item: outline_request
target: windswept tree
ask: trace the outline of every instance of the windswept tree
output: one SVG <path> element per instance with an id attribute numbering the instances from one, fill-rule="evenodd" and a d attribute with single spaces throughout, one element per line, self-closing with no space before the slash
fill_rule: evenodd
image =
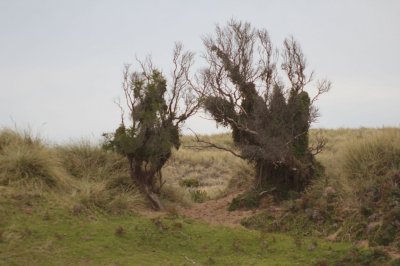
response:
<path id="1" fill-rule="evenodd" d="M 240 153 L 232 152 L 254 164 L 256 169 L 255 186 L 260 189 L 275 189 L 281 196 L 291 190 L 298 191 L 303 190 L 315 173 L 317 165 L 313 155 L 324 145 L 321 141 L 314 149 L 309 147 L 309 132 L 310 124 L 317 118 L 318 114 L 314 104 L 320 94 L 327 92 L 330 88 L 330 82 L 325 80 L 316 82 L 315 95 L 312 99 L 306 89 L 313 79 L 313 72 L 306 73 L 306 60 L 298 43 L 292 38 L 285 39 L 282 50 L 275 49 L 272 44 L 267 31 L 255 29 L 248 23 L 232 20 L 224 27 L 217 26 L 214 34 L 203 39 L 206 49 L 205 58 L 208 64 L 202 75 L 206 86 L 204 107 L 218 123 L 231 128 L 234 142 Z"/>
<path id="2" fill-rule="evenodd" d="M 121 112 L 121 124 L 113 134 L 105 134 L 107 147 L 123 155 L 128 159 L 130 170 L 130 175 L 134 183 L 149 199 L 156 210 L 162 208 L 158 195 L 163 184 L 161 170 L 170 157 L 172 148 L 179 149 L 180 145 L 180 129 L 183 123 L 199 109 L 199 102 L 196 95 L 197 87 L 193 84 L 190 70 L 193 64 L 194 54 L 190 52 L 184 52 L 181 44 L 176 44 L 173 55 L 173 69 L 169 83 L 160 71 L 154 67 L 150 59 L 140 63 L 140 71 L 131 71 L 129 64 L 125 68 L 123 74 L 123 81 L 122 85 L 127 109 L 120 104 Z M 129 122 L 124 121 L 125 114 L 124 110 L 128 111 Z"/>

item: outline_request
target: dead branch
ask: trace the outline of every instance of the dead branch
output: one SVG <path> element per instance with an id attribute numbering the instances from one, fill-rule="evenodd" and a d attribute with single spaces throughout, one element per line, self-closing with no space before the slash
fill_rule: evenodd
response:
<path id="1" fill-rule="evenodd" d="M 316 144 L 310 147 L 309 150 L 311 154 L 315 156 L 316 155 L 322 152 L 325 147 L 327 143 L 327 139 L 323 136 L 320 134 L 316 136 Z"/>
<path id="2" fill-rule="evenodd" d="M 196 145 L 198 146 L 192 145 L 186 145 L 183 147 L 189 148 L 200 149 L 213 148 L 225 151 L 230 153 L 233 155 L 242 159 L 246 159 L 243 156 L 236 152 L 231 149 L 221 146 L 218 145 L 214 143 L 201 139 L 193 130 L 189 129 L 194 135 L 195 137 L 195 141 L 198 143 L 206 144 L 205 146 L 203 145 Z"/>

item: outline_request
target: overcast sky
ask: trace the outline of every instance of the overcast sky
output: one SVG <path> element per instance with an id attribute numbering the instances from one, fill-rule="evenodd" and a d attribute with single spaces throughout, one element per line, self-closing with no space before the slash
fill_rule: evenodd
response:
<path id="1" fill-rule="evenodd" d="M 200 54 L 203 50 L 201 37 L 213 32 L 217 23 L 222 25 L 231 18 L 251 22 L 255 27 L 267 29 L 275 46 L 280 47 L 285 37 L 292 35 L 298 40 L 308 60 L 308 68 L 315 70 L 317 78 L 327 78 L 333 82 L 333 89 L 318 102 L 322 117 L 314 127 L 336 128 L 341 127 L 367 127 L 400 126 L 400 1 L 348 1 L 293 1 L 210 0 L 194 1 L 130 1 L 40 0 L 34 1 L 0 0 L 0 127 L 30 128 L 34 132 L 52 141 L 62 142 L 84 138 L 99 139 L 102 133 L 112 131 L 119 123 L 119 110 L 112 101 L 121 96 L 121 83 L 123 64 L 135 62 L 135 56 L 141 58 L 150 53 L 154 62 L 165 74 L 169 74 L 173 43 L 179 40 L 188 49 Z M 216 133 L 215 123 L 197 118 L 186 125 L 199 133 Z"/>

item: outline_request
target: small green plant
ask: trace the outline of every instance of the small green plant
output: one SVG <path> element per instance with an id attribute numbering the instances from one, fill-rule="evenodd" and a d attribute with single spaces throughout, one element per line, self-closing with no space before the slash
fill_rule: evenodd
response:
<path id="1" fill-rule="evenodd" d="M 207 192 L 203 190 L 199 190 L 195 189 L 197 190 L 190 190 L 191 197 L 194 202 L 198 203 L 202 203 L 206 201 L 208 197 L 207 194 Z"/>
<path id="2" fill-rule="evenodd" d="M 179 185 L 183 187 L 187 187 L 192 188 L 201 186 L 200 185 L 200 183 L 198 179 L 193 178 L 189 178 L 187 179 L 183 179 L 179 181 Z"/>

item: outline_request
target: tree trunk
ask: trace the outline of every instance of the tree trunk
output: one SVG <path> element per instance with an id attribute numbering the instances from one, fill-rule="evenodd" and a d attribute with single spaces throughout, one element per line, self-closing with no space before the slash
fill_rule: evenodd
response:
<path id="1" fill-rule="evenodd" d="M 147 197 L 150 201 L 152 205 L 153 209 L 159 211 L 164 209 L 159 198 L 159 195 L 155 193 L 148 188 L 149 187 L 144 187 L 145 193 Z"/>
<path id="2" fill-rule="evenodd" d="M 315 174 L 314 168 L 317 166 L 310 162 L 284 163 L 278 164 L 274 164 L 270 162 L 266 161 L 260 161 L 256 163 L 257 174 L 256 183 L 256 187 L 261 190 L 274 190 L 274 195 L 279 199 L 284 199 L 288 197 L 290 191 L 301 192 L 303 191 Z"/>
<path id="3" fill-rule="evenodd" d="M 140 163 L 136 162 L 133 158 L 128 158 L 130 166 L 130 175 L 133 182 L 139 189 L 141 193 L 145 195 L 149 200 L 153 208 L 158 211 L 164 209 L 159 198 L 159 194 L 154 191 L 153 183 L 152 181 L 155 177 L 155 172 L 153 175 L 153 171 L 146 172 L 141 169 Z"/>

